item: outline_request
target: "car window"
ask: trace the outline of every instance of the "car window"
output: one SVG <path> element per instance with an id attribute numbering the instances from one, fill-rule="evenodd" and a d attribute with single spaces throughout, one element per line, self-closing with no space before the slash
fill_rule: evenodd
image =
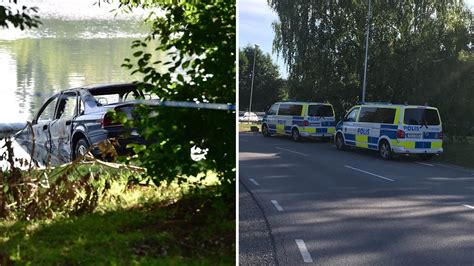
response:
<path id="1" fill-rule="evenodd" d="M 329 105 L 309 105 L 308 110 L 308 116 L 315 117 L 330 117 L 334 116 L 333 108 Z"/>
<path id="2" fill-rule="evenodd" d="M 351 110 L 346 116 L 344 120 L 345 121 L 351 122 L 355 122 L 359 111 L 359 108 L 355 108 Z"/>
<path id="3" fill-rule="evenodd" d="M 59 119 L 66 118 L 64 119 L 72 118 L 74 117 L 76 113 L 76 109 L 77 101 L 76 102 L 77 97 L 76 93 L 65 93 L 61 95 L 60 100 L 58 106 L 56 118 Z"/>
<path id="4" fill-rule="evenodd" d="M 45 122 L 52 121 L 54 117 L 55 110 L 58 97 L 56 95 L 55 98 L 48 101 L 46 106 L 39 115 L 37 121 L 38 122 Z"/>
<path id="5" fill-rule="evenodd" d="M 280 109 L 279 107 L 278 115 L 283 115 L 296 116 L 300 116 L 302 111 L 302 105 L 296 104 L 280 104 Z"/>
<path id="6" fill-rule="evenodd" d="M 268 109 L 267 115 L 276 115 L 278 110 L 279 105 L 278 104 L 274 104 L 274 106 L 273 104 L 269 110 Z"/>
<path id="7" fill-rule="evenodd" d="M 438 112 L 436 109 L 418 108 L 407 108 L 406 110 L 405 108 L 404 119 L 404 123 L 408 125 L 439 125 L 440 123 Z"/>
<path id="8" fill-rule="evenodd" d="M 396 110 L 395 108 L 377 108 L 377 109 L 373 118 L 373 121 L 374 123 L 378 123 L 393 124 L 394 122 Z"/>

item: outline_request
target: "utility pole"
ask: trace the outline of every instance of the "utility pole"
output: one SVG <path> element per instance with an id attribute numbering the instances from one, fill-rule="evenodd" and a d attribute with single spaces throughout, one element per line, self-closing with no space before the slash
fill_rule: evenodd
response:
<path id="1" fill-rule="evenodd" d="M 365 60 L 364 70 L 363 87 L 362 98 L 362 102 L 365 102 L 365 95 L 366 85 L 367 69 L 368 51 L 369 34 L 370 30 L 370 26 L 371 10 L 371 0 L 368 0 L 369 6 L 367 18 L 367 26 L 366 41 Z"/>
<path id="2" fill-rule="evenodd" d="M 251 83 L 250 100 L 248 112 L 248 122 L 250 125 L 250 116 L 252 104 L 253 90 L 254 79 L 255 73 L 256 56 L 257 48 L 260 46 L 257 44 L 255 44 L 254 53 L 253 63 L 252 76 Z"/>

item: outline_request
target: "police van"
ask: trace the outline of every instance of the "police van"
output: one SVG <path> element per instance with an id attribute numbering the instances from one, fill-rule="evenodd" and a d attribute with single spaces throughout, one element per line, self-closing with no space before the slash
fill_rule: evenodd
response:
<path id="1" fill-rule="evenodd" d="M 426 106 L 417 106 L 374 103 L 365 103 L 351 108 L 342 120 L 336 126 L 336 131 L 335 140 L 337 149 L 344 150 L 347 146 L 378 150 L 382 158 L 386 159 L 390 159 L 393 154 L 417 154 L 423 159 L 427 160 L 432 158 L 436 154 L 441 154 L 443 151 L 442 145 L 443 137 L 442 125 L 439 113 L 437 108 Z"/>
<path id="2" fill-rule="evenodd" d="M 327 103 L 305 102 L 277 102 L 271 106 L 264 116 L 262 123 L 262 132 L 263 136 L 270 136 L 274 134 L 289 135 L 294 141 L 298 141 L 303 137 L 316 137 L 325 139 L 329 139 L 333 137 L 335 130 L 335 117 L 333 107 L 331 104 Z"/>

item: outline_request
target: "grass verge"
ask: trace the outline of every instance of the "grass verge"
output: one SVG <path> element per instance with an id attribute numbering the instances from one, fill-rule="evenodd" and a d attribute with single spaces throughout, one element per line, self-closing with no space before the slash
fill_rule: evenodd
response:
<path id="1" fill-rule="evenodd" d="M 257 123 L 252 123 L 248 124 L 247 122 L 239 122 L 239 132 L 251 132 L 251 127 L 257 127 L 260 131 L 261 124 Z"/>
<path id="2" fill-rule="evenodd" d="M 159 186 L 127 185 L 124 178 L 115 179 L 105 197 L 101 199 L 95 211 L 77 216 L 58 215 L 54 218 L 46 218 L 32 221 L 0 220 L 0 265 L 21 264 L 44 265 L 71 264 L 75 265 L 104 264 L 128 265 L 132 264 L 195 265 L 235 265 L 235 195 L 222 193 L 214 175 L 210 174 L 201 183 L 201 189 L 193 190 L 195 181 L 182 185 L 172 183 Z"/>
<path id="3" fill-rule="evenodd" d="M 452 164 L 474 169 L 474 137 L 469 137 L 466 142 L 453 141 L 447 140 L 443 142 L 444 153 L 436 159 L 438 160 L 436 161 Z"/>

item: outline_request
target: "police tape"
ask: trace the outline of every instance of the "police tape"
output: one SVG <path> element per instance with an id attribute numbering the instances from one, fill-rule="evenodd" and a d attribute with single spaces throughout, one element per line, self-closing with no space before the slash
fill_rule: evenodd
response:
<path id="1" fill-rule="evenodd" d="M 186 108 L 205 109 L 233 111 L 237 110 L 235 104 L 230 104 L 208 103 L 195 102 L 177 101 L 171 101 L 149 100 L 137 100 L 139 101 L 134 101 L 134 103 L 139 103 L 147 105 L 157 106 L 174 107 Z"/>

